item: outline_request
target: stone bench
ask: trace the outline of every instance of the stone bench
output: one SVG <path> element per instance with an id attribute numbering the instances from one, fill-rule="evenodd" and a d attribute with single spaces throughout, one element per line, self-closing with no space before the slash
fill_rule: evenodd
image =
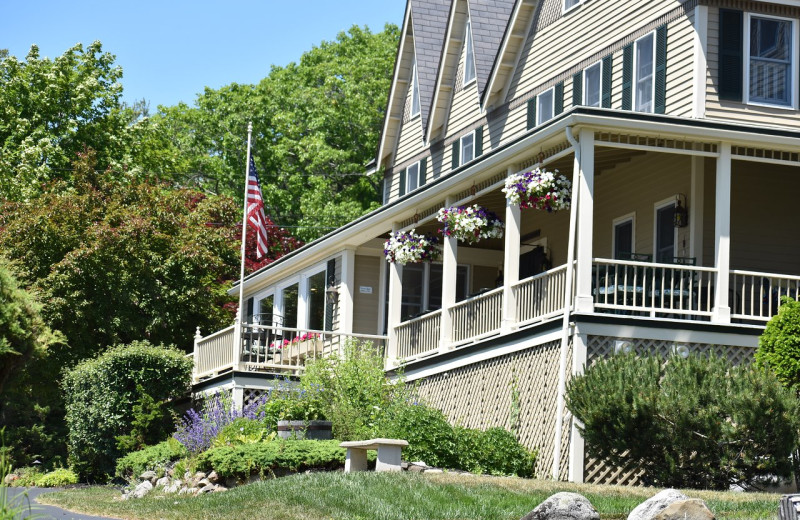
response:
<path id="1" fill-rule="evenodd" d="M 341 443 L 340 447 L 347 449 L 344 473 L 367 470 L 367 450 L 377 450 L 376 472 L 391 471 L 401 471 L 401 452 L 403 447 L 408 446 L 408 442 L 406 440 L 378 438 L 364 441 L 350 441 Z"/>

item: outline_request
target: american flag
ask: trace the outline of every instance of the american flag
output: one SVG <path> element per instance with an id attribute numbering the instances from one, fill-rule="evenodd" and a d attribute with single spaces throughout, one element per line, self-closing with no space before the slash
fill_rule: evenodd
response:
<path id="1" fill-rule="evenodd" d="M 249 223 L 255 229 L 257 236 L 257 258 L 259 259 L 267 254 L 267 240 L 266 219 L 264 211 L 264 204 L 254 161 L 252 155 L 249 164 L 249 168 L 247 188 L 247 214 Z"/>

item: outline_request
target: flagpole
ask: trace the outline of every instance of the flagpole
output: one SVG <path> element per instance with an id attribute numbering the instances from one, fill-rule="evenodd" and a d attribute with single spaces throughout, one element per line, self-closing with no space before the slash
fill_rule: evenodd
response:
<path id="1" fill-rule="evenodd" d="M 245 169 L 245 187 L 243 207 L 242 233 L 241 252 L 241 261 L 239 291 L 239 303 L 236 320 L 237 323 L 241 323 L 244 321 L 243 296 L 243 286 L 245 267 L 246 233 L 247 229 L 248 185 L 251 149 L 252 122 L 248 122 L 247 151 Z"/>

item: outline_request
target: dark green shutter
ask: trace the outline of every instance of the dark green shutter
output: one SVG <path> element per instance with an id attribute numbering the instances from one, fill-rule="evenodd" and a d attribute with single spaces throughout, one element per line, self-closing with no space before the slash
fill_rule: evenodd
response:
<path id="1" fill-rule="evenodd" d="M 246 311 L 244 323 L 248 324 L 253 323 L 254 305 L 254 299 L 255 298 L 251 297 L 246 300 Z"/>
<path id="2" fill-rule="evenodd" d="M 564 83 L 560 82 L 555 86 L 554 91 L 554 117 L 562 113 L 564 109 Z"/>
<path id="3" fill-rule="evenodd" d="M 573 85 L 572 106 L 578 106 L 583 104 L 583 98 L 582 100 L 583 92 L 582 88 L 583 86 L 583 73 L 582 71 L 573 75 Z"/>
<path id="4" fill-rule="evenodd" d="M 423 158 L 419 164 L 419 185 L 420 187 L 426 184 L 427 172 L 426 173 L 427 163 L 427 158 Z"/>
<path id="5" fill-rule="evenodd" d="M 667 28 L 666 24 L 659 27 L 656 31 L 655 39 L 656 37 L 655 84 L 654 113 L 659 114 L 663 114 L 667 111 L 665 110 L 666 98 L 666 73 L 667 51 Z"/>
<path id="6" fill-rule="evenodd" d="M 602 65 L 602 97 L 601 104 L 602 108 L 611 108 L 611 95 L 612 83 L 613 59 L 611 55 L 603 58 Z"/>
<path id="7" fill-rule="evenodd" d="M 405 193 L 406 189 L 406 185 L 407 169 L 403 169 L 400 173 L 399 188 L 399 196 L 403 196 Z"/>
<path id="8" fill-rule="evenodd" d="M 460 165 L 459 155 L 460 153 L 460 139 L 458 139 L 452 143 L 452 169 L 457 169 Z"/>
<path id="9" fill-rule="evenodd" d="M 718 89 L 720 100 L 742 101 L 743 97 L 743 15 L 742 11 L 726 9 L 720 9 L 719 14 L 720 35 L 719 40 L 719 66 Z"/>
<path id="10" fill-rule="evenodd" d="M 335 302 L 329 300 L 326 295 L 325 299 L 326 303 L 325 310 L 325 317 L 324 330 L 328 331 L 333 330 L 334 310 Z M 336 258 L 327 261 L 326 272 L 326 287 L 336 285 Z"/>
<path id="11" fill-rule="evenodd" d="M 527 101 L 527 129 L 530 130 L 536 126 L 536 95 Z"/>
<path id="12" fill-rule="evenodd" d="M 474 140 L 475 138 L 475 144 L 474 148 L 475 152 L 475 158 L 480 157 L 483 153 L 483 128 L 482 126 L 475 129 Z"/>
<path id="13" fill-rule="evenodd" d="M 622 110 L 632 110 L 632 91 L 633 69 L 633 44 L 630 44 L 623 48 L 623 69 L 622 92 Z"/>

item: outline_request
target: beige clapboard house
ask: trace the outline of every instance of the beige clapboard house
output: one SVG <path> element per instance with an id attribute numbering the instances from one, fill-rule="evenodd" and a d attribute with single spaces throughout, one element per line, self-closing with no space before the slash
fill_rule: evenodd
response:
<path id="1" fill-rule="evenodd" d="M 523 443 L 539 450 L 538 475 L 589 482 L 633 482 L 636 471 L 607 467 L 585 455 L 583 442 L 562 399 L 567 380 L 593 359 L 632 349 L 664 353 L 723 352 L 736 361 L 749 359 L 766 322 L 775 313 L 780 295 L 798 296 L 800 241 L 796 218 L 800 188 L 800 0 L 408 0 L 379 150 L 370 175 L 384 176 L 384 206 L 250 275 L 243 284 L 247 303 L 242 323 L 195 340 L 195 390 L 232 389 L 237 402 L 247 402 L 274 385 L 274 374 L 300 372 L 305 358 L 337 352 L 348 338 L 363 338 L 384 349 L 387 371 L 403 364 L 406 379 L 419 382 L 422 395 L 454 421 L 470 427 L 515 426 Z M 441 262 L 399 265 L 386 262 L 382 246 L 392 230 L 438 233 L 436 214 L 441 207 L 478 204 L 496 212 L 505 223 L 505 237 L 468 244 L 444 238 Z M 502 189 L 508 176 L 538 167 L 558 171 L 572 181 L 572 208 L 552 213 L 508 204 Z"/>

